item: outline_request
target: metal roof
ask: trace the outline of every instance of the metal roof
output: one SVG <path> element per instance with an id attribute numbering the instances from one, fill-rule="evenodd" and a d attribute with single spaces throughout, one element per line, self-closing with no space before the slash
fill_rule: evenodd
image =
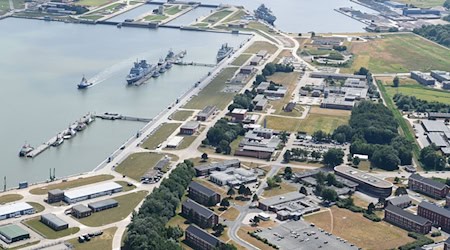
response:
<path id="1" fill-rule="evenodd" d="M 208 116 L 213 112 L 216 110 L 216 106 L 206 106 L 203 110 L 199 112 L 197 116 Z"/>
<path id="2" fill-rule="evenodd" d="M 19 202 L 19 203 L 8 204 L 1 206 L 0 207 L 0 217 L 13 213 L 26 210 L 33 209 L 33 207 L 27 203 L 23 202 Z"/>
<path id="3" fill-rule="evenodd" d="M 267 206 L 273 206 L 289 202 L 291 202 L 302 199 L 306 196 L 298 192 L 291 192 L 289 193 L 284 194 L 276 196 L 275 196 L 261 200 L 260 203 L 261 203 Z"/>
<path id="4" fill-rule="evenodd" d="M 48 213 L 50 214 L 45 214 L 41 215 L 41 220 L 44 219 L 51 222 L 51 223 L 56 225 L 56 227 L 62 227 L 67 225 L 69 224 L 55 215 L 56 214 Z"/>
<path id="5" fill-rule="evenodd" d="M 222 243 L 220 240 L 212 235 L 201 229 L 198 226 L 194 225 L 190 225 L 185 231 L 196 236 L 209 244 L 213 246 L 217 246 L 218 244 Z"/>
<path id="6" fill-rule="evenodd" d="M 179 136 L 175 136 L 173 137 L 167 142 L 167 146 L 170 147 L 177 147 L 181 142 L 184 138 L 184 137 Z"/>
<path id="7" fill-rule="evenodd" d="M 433 187 L 437 189 L 444 189 L 447 185 L 443 183 L 436 181 L 432 179 L 427 178 L 415 173 L 410 175 L 409 179 L 412 179 L 423 183 Z"/>
<path id="8" fill-rule="evenodd" d="M 88 204 L 89 207 L 93 209 L 96 209 L 106 207 L 112 205 L 118 204 L 118 202 L 116 200 L 112 199 L 107 199 L 105 200 L 99 201 L 91 203 Z"/>
<path id="9" fill-rule="evenodd" d="M 59 195 L 64 193 L 65 192 L 60 189 L 54 189 L 47 192 L 50 194 L 55 195 Z"/>
<path id="10" fill-rule="evenodd" d="M 72 210 L 75 210 L 80 213 L 89 212 L 91 211 L 91 209 L 84 205 L 80 204 L 78 205 L 76 205 L 72 207 Z"/>
<path id="11" fill-rule="evenodd" d="M 445 125 L 444 121 L 440 120 L 423 120 L 422 123 L 423 126 L 427 132 L 449 132 L 449 130 L 447 126 Z"/>
<path id="12" fill-rule="evenodd" d="M 213 196 L 217 194 L 216 192 L 212 190 L 207 187 L 206 187 L 199 183 L 194 181 L 192 181 L 189 185 L 189 189 L 193 189 L 197 191 L 210 197 L 211 196 Z"/>
<path id="13" fill-rule="evenodd" d="M 387 200 L 393 205 L 396 206 L 406 203 L 412 202 L 412 199 L 407 195 L 400 195 L 402 196 L 393 197 Z"/>
<path id="14" fill-rule="evenodd" d="M 103 192 L 110 191 L 117 189 L 122 188 L 122 186 L 114 182 L 109 182 L 105 183 L 102 183 L 94 185 L 71 190 L 65 192 L 65 197 L 72 200 L 78 198 Z"/>
<path id="15" fill-rule="evenodd" d="M 20 227 L 14 224 L 8 224 L 10 225 L 1 226 L 0 229 L 0 234 L 4 236 L 9 239 L 11 239 L 24 235 L 29 235 L 29 233 L 27 231 Z"/>
<path id="16" fill-rule="evenodd" d="M 440 133 L 434 132 L 430 133 L 428 133 L 427 137 L 430 142 L 435 144 L 438 147 L 444 147 L 448 146 L 448 144 L 447 142 Z"/>
<path id="17" fill-rule="evenodd" d="M 343 175 L 354 179 L 353 181 L 357 180 L 375 187 L 382 188 L 392 188 L 393 184 L 389 182 L 374 176 L 370 175 L 365 172 L 359 170 L 352 167 L 344 166 L 337 166 L 333 169 L 337 172 L 343 174 Z"/>
<path id="18" fill-rule="evenodd" d="M 422 217 L 408 212 L 404 210 L 399 207 L 393 205 L 389 205 L 384 209 L 387 211 L 398 215 L 420 225 L 424 225 L 428 223 L 430 223 L 432 222 L 427 219 Z"/>
<path id="19" fill-rule="evenodd" d="M 190 199 L 187 199 L 184 203 L 183 201 L 183 206 L 189 209 L 191 209 L 195 211 L 197 213 L 206 218 L 209 218 L 214 215 L 214 212 L 205 207 Z"/>
<path id="20" fill-rule="evenodd" d="M 419 204 L 419 208 L 420 207 L 424 208 L 433 212 L 441 215 L 445 217 L 450 218 L 450 210 L 448 210 L 444 208 L 438 206 L 434 204 L 424 201 L 423 201 Z"/>
<path id="21" fill-rule="evenodd" d="M 196 121 L 189 121 L 180 127 L 182 128 L 180 129 L 197 129 L 199 127 L 200 123 Z"/>
<path id="22" fill-rule="evenodd" d="M 219 168 L 230 167 L 231 165 L 240 164 L 240 160 L 238 159 L 231 159 L 229 160 L 228 160 L 221 162 L 214 163 L 197 166 L 193 167 L 198 170 L 214 169 Z"/>

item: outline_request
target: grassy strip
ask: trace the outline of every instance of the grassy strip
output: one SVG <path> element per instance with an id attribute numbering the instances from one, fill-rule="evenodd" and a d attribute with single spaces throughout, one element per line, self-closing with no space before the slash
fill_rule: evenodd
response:
<path id="1" fill-rule="evenodd" d="M 112 249 L 112 243 L 117 227 L 113 227 L 105 230 L 104 230 L 102 235 L 92 238 L 89 242 L 79 243 L 77 238 L 72 239 L 68 241 L 74 248 L 75 249 L 95 249 L 99 250 L 108 249 Z"/>
<path id="2" fill-rule="evenodd" d="M 157 163 L 163 158 L 163 154 L 149 153 L 137 153 L 130 155 L 114 169 L 116 171 L 135 180 L 140 181 L 141 177 L 149 170 L 154 168 Z"/>
<path id="3" fill-rule="evenodd" d="M 253 54 L 242 54 L 236 58 L 232 63 L 232 65 L 237 66 L 242 66 L 249 60 L 252 55 Z"/>
<path id="4" fill-rule="evenodd" d="M 35 209 L 36 213 L 39 213 L 45 210 L 45 207 L 42 205 L 36 202 L 26 202 L 30 205 Z"/>
<path id="5" fill-rule="evenodd" d="M 152 150 L 157 148 L 159 144 L 160 144 L 167 140 L 167 138 L 182 124 L 180 123 L 166 123 L 161 126 L 143 143 L 141 147 Z"/>
<path id="6" fill-rule="evenodd" d="M 24 198 L 22 195 L 18 194 L 8 194 L 0 196 L 0 204 L 3 204 L 16 201 L 20 200 Z"/>
<path id="7" fill-rule="evenodd" d="M 191 117 L 194 112 L 192 111 L 182 110 L 180 110 L 175 113 L 171 115 L 171 119 L 178 121 L 185 121 L 190 117 Z"/>
<path id="8" fill-rule="evenodd" d="M 38 188 L 37 188 L 30 190 L 30 193 L 34 195 L 46 195 L 48 191 L 55 189 L 61 189 L 63 190 L 77 187 L 109 180 L 115 178 L 111 175 L 107 175 L 103 174 L 105 175 L 100 175 L 88 177 L 81 177 L 77 179 L 69 181 L 64 182 L 63 180 L 59 183 L 52 184 Z"/>
<path id="9" fill-rule="evenodd" d="M 40 221 L 40 216 L 27 220 L 23 222 L 23 223 L 39 234 L 48 239 L 56 239 L 70 235 L 75 234 L 81 229 L 77 227 L 73 227 L 58 231 L 53 230 L 53 229 L 41 222 Z"/>

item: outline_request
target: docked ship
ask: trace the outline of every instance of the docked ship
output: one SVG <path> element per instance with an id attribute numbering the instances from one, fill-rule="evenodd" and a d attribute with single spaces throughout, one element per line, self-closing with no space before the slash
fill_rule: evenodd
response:
<path id="1" fill-rule="evenodd" d="M 262 4 L 254 11 L 255 17 L 258 19 L 264 20 L 265 21 L 271 25 L 273 25 L 277 18 L 273 15 L 272 11 L 263 4 Z"/>
<path id="2" fill-rule="evenodd" d="M 163 66 L 162 64 L 159 70 L 159 73 L 163 74 L 164 73 L 168 70 L 166 68 L 167 64 L 163 64 Z"/>
<path id="3" fill-rule="evenodd" d="M 135 62 L 133 67 L 131 68 L 130 72 L 127 76 L 126 79 L 128 84 L 131 84 L 138 81 L 144 77 L 151 72 L 151 65 L 146 62 L 148 61 L 144 60 L 142 60 L 138 62 Z"/>
<path id="4" fill-rule="evenodd" d="M 165 60 L 162 58 L 160 58 L 158 62 L 158 64 L 160 67 L 163 63 L 164 65 Z"/>
<path id="5" fill-rule="evenodd" d="M 93 85 L 92 83 L 88 82 L 86 78 L 84 77 L 86 76 L 83 76 L 79 84 L 77 85 L 78 89 L 83 89 L 88 88 L 88 87 Z"/>
<path id="6" fill-rule="evenodd" d="M 172 50 L 171 48 L 168 52 L 168 54 L 166 56 L 165 60 L 167 61 L 172 59 L 175 55 L 175 54 Z"/>
<path id="7" fill-rule="evenodd" d="M 153 78 L 156 78 L 160 76 L 160 74 L 158 70 L 155 70 L 152 75 Z"/>
<path id="8" fill-rule="evenodd" d="M 63 137 L 59 134 L 58 134 L 56 139 L 51 145 L 51 146 L 56 147 L 62 144 L 64 141 Z"/>
<path id="9" fill-rule="evenodd" d="M 232 53 L 233 49 L 233 48 L 228 46 L 228 44 L 223 44 L 221 48 L 219 50 L 216 57 L 217 58 L 217 62 L 219 62 L 221 61 Z"/>
<path id="10" fill-rule="evenodd" d="M 171 62 L 167 62 L 165 66 L 166 69 L 168 69 L 172 68 L 172 63 Z"/>
<path id="11" fill-rule="evenodd" d="M 24 144 L 21 149 L 19 153 L 20 158 L 21 157 L 24 157 L 33 150 L 35 149 L 28 144 Z"/>

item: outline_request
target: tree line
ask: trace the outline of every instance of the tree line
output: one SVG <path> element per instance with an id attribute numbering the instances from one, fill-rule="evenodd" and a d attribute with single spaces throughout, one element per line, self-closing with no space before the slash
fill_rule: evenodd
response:
<path id="1" fill-rule="evenodd" d="M 207 134 L 207 138 L 202 141 L 202 144 L 206 145 L 210 145 L 216 147 L 216 152 L 218 153 L 231 154 L 231 150 L 230 143 L 234 140 L 239 136 L 245 134 L 245 130 L 241 123 L 235 124 L 230 124 L 228 120 L 224 118 L 219 119 L 215 125 L 208 130 Z"/>
<path id="2" fill-rule="evenodd" d="M 253 91 L 245 90 L 246 91 L 242 94 L 238 94 L 234 97 L 232 105 L 231 103 L 228 108 L 229 112 L 232 112 L 235 108 L 239 108 L 248 110 L 248 111 L 252 112 L 254 108 L 253 99 L 257 94 L 255 89 L 251 90 Z"/>
<path id="3" fill-rule="evenodd" d="M 434 101 L 429 102 L 429 101 L 419 99 L 414 96 L 412 96 L 404 95 L 400 93 L 393 95 L 393 100 L 399 110 L 406 111 L 429 112 L 443 112 L 445 113 L 450 112 L 450 105 Z"/>
<path id="4" fill-rule="evenodd" d="M 255 85 L 259 85 L 262 82 L 266 82 L 267 80 L 266 76 L 267 77 L 270 76 L 277 72 L 284 72 L 286 73 L 293 72 L 295 68 L 294 67 L 293 65 L 289 64 L 281 64 L 267 63 L 263 70 L 262 69 L 262 74 L 259 74 L 257 75 L 253 84 Z"/>
<path id="5" fill-rule="evenodd" d="M 446 25 L 425 25 L 420 28 L 414 28 L 413 32 L 428 39 L 436 42 L 447 47 L 450 47 L 450 24 L 446 24 Z"/>

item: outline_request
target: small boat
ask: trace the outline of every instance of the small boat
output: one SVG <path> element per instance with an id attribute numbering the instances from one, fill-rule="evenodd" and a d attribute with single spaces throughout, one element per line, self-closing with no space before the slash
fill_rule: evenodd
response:
<path id="1" fill-rule="evenodd" d="M 78 122 L 77 126 L 75 128 L 76 131 L 80 131 L 84 130 L 87 126 L 84 122 Z"/>
<path id="2" fill-rule="evenodd" d="M 33 150 L 34 150 L 34 148 L 28 144 L 24 144 L 21 149 L 19 153 L 20 158 L 21 157 L 24 157 Z"/>
<path id="3" fill-rule="evenodd" d="M 152 74 L 152 77 L 156 78 L 160 76 L 159 70 L 158 72 L 157 70 L 153 72 L 155 73 Z"/>
<path id="4" fill-rule="evenodd" d="M 158 64 L 159 66 L 163 64 L 165 63 L 163 62 L 165 62 L 163 58 L 160 58 L 158 62 Z"/>
<path id="5" fill-rule="evenodd" d="M 168 62 L 167 64 L 166 62 L 165 68 L 168 69 L 172 68 L 172 63 Z"/>
<path id="6" fill-rule="evenodd" d="M 168 52 L 168 54 L 167 54 L 165 59 L 166 61 L 172 59 L 175 55 L 175 54 L 172 50 L 171 48 Z"/>
<path id="7" fill-rule="evenodd" d="M 159 73 L 165 73 L 166 71 L 166 66 L 164 65 L 163 64 L 159 70 Z"/>
<path id="8" fill-rule="evenodd" d="M 187 53 L 186 49 L 185 51 L 182 51 L 179 56 L 180 58 L 184 58 Z"/>
<path id="9" fill-rule="evenodd" d="M 77 85 L 78 89 L 84 89 L 89 87 L 93 85 L 92 83 L 88 82 L 84 75 L 83 76 L 79 84 Z"/>
<path id="10" fill-rule="evenodd" d="M 52 143 L 51 146 L 56 147 L 60 145 L 64 142 L 64 138 L 62 137 L 58 134 L 56 139 L 55 142 Z"/>

